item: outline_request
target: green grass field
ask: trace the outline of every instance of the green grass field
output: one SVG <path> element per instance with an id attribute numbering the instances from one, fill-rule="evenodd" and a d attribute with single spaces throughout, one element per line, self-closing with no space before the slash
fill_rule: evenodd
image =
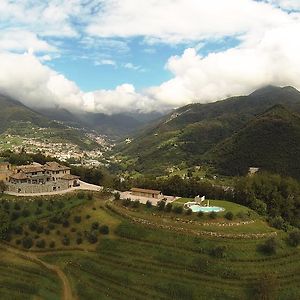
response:
<path id="1" fill-rule="evenodd" d="M 42 249 L 33 246 L 29 251 L 44 261 L 61 269 L 67 277 L 77 299 L 196 299 L 292 299 L 298 299 L 300 291 L 300 249 L 289 246 L 285 241 L 286 233 L 271 228 L 263 219 L 254 213 L 250 213 L 249 223 L 241 224 L 242 220 L 235 216 L 238 212 L 248 213 L 249 209 L 242 206 L 224 201 L 213 200 L 214 204 L 230 210 L 236 214 L 232 221 L 226 220 L 221 212 L 215 220 L 206 216 L 199 218 L 196 214 L 192 215 L 159 212 L 155 207 L 149 208 L 143 205 L 136 207 L 124 207 L 121 202 L 111 202 L 101 195 L 94 195 L 93 199 L 73 197 L 65 198 L 64 208 L 71 212 L 67 218 L 70 224 L 66 227 L 59 223 L 55 224 L 55 229 L 39 234 L 39 239 L 46 239 L 46 246 Z M 0 254 L 5 258 L 1 263 L 0 272 L 0 292 L 7 299 L 59 299 L 61 292 L 61 284 L 57 278 L 42 267 L 32 262 L 13 255 L 2 250 Z M 85 238 L 79 246 L 75 243 L 77 232 L 88 232 L 94 222 L 108 225 L 110 234 L 97 234 L 97 243 L 91 243 Z M 278 242 L 276 253 L 267 255 L 257 249 L 275 232 Z M 37 219 L 39 225 L 47 226 L 51 213 Z M 61 244 L 62 235 L 70 236 L 70 245 Z M 53 250 L 49 248 L 48 240 L 55 240 L 56 246 Z M 10 243 L 22 250 L 22 245 L 16 245 L 16 237 L 13 236 Z M 30 232 L 25 221 L 22 220 L 24 231 Z M 77 223 L 73 221 L 75 216 L 81 216 L 81 222 Z M 263 233 L 266 236 L 255 236 Z M 60 236 L 55 232 L 60 230 Z"/>

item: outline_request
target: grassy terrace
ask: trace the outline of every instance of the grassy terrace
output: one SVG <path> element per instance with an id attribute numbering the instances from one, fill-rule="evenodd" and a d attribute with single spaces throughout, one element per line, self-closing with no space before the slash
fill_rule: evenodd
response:
<path id="1" fill-rule="evenodd" d="M 300 253 L 299 248 L 288 246 L 285 240 L 286 233 L 276 232 L 279 243 L 276 253 L 267 255 L 256 249 L 276 230 L 270 227 L 252 211 L 248 215 L 248 208 L 227 202 L 214 202 L 219 206 L 228 207 L 234 214 L 234 220 L 225 220 L 222 212 L 214 219 L 210 219 L 207 215 L 200 217 L 195 214 L 190 215 L 162 212 L 153 207 L 149 208 L 143 205 L 136 207 L 124 207 L 121 201 L 115 202 L 108 201 L 103 195 L 94 194 L 92 199 L 86 195 L 82 198 L 77 195 L 62 199 L 65 203 L 64 207 L 69 213 L 66 218 L 69 223 L 67 227 L 60 223 L 55 223 L 55 229 L 41 233 L 31 232 L 25 219 L 19 220 L 24 232 L 28 232 L 35 241 L 29 252 L 51 265 L 57 266 L 66 274 L 75 296 L 80 299 L 260 299 L 265 292 L 272 299 L 297 299 L 300 292 Z M 61 284 L 56 276 L 35 263 L 0 250 L 5 260 L 1 261 L 0 276 L 0 292 L 7 299 L 60 299 Z M 109 234 L 96 233 L 97 241 L 89 240 L 90 229 L 96 221 L 101 225 L 106 224 L 109 228 Z M 37 218 L 37 224 L 47 229 L 53 213 L 49 212 Z M 10 244 L 22 250 L 22 244 L 17 245 L 17 241 L 22 236 L 13 234 Z M 226 237 L 197 234 L 203 231 L 231 235 Z M 254 238 L 241 238 L 240 234 L 248 235 L 264 233 L 268 235 Z M 44 248 L 37 247 L 36 241 L 42 239 L 46 241 Z M 236 215 L 241 211 L 248 216 L 246 221 L 241 219 Z M 62 244 L 62 236 L 69 236 L 69 245 Z M 44 214 L 47 210 L 46 199 L 41 206 Z M 82 232 L 82 242 L 77 244 L 78 232 Z M 79 224 L 73 220 L 75 216 L 82 218 Z M 50 241 L 55 241 L 55 247 L 50 249 Z M 35 202 L 31 203 L 33 213 L 36 209 Z M 215 249 L 222 249 L 221 254 Z M 266 290 L 258 290 L 263 286 Z M 35 234 L 40 236 L 34 239 Z"/>

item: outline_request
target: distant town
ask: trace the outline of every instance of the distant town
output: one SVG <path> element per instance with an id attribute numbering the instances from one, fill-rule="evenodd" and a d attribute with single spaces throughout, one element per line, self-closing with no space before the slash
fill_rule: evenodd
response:
<path id="1" fill-rule="evenodd" d="M 10 150 L 14 152 L 19 152 L 23 149 L 28 153 L 42 153 L 43 155 L 55 158 L 63 162 L 68 162 L 72 165 L 82 165 L 89 167 L 108 166 L 113 158 L 107 157 L 104 155 L 107 151 L 111 150 L 114 145 L 110 143 L 106 136 L 93 133 L 86 133 L 86 137 L 96 142 L 99 146 L 91 150 L 87 150 L 81 149 L 78 145 L 68 142 L 55 142 L 50 139 L 44 139 L 37 137 L 26 137 L 14 134 L 8 134 L 6 133 L 1 135 L 0 146 L 0 151 Z"/>

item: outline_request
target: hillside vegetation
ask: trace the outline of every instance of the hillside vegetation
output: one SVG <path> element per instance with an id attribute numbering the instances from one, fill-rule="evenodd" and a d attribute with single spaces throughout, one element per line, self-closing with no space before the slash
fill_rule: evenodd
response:
<path id="1" fill-rule="evenodd" d="M 211 158 L 212 162 L 219 170 L 222 174 L 231 175 L 242 175 L 247 173 L 249 166 L 254 166 L 277 173 L 289 175 L 300 179 L 300 115 L 292 113 L 280 105 L 273 107 L 247 124 L 244 128 L 223 142 L 216 146 L 216 148 L 209 152 L 207 156 Z"/>
<path id="2" fill-rule="evenodd" d="M 164 118 L 152 125 L 135 137 L 131 143 L 123 144 L 117 149 L 121 158 L 128 161 L 127 167 L 131 167 L 137 171 L 144 173 L 159 175 L 166 172 L 170 167 L 177 166 L 183 163 L 186 167 L 194 165 L 198 165 L 209 162 L 215 167 L 221 165 L 216 156 L 211 162 L 207 160 L 207 155 L 213 148 L 222 143 L 228 138 L 232 137 L 246 126 L 258 116 L 267 111 L 275 105 L 279 104 L 284 106 L 295 113 L 300 112 L 300 92 L 291 87 L 278 88 L 270 86 L 256 91 L 248 96 L 235 97 L 213 103 L 205 104 L 191 104 L 176 110 Z M 249 161 L 248 167 L 254 165 L 250 162 L 261 161 L 266 157 L 259 157 L 260 151 L 254 159 L 246 159 L 242 169 L 234 164 L 230 173 L 235 175 L 245 172 L 246 165 Z M 279 158 L 278 151 L 270 156 L 267 164 L 261 165 L 270 171 L 269 166 Z M 274 123 L 269 129 L 269 135 L 274 138 L 274 144 L 277 141 L 275 136 L 277 133 Z M 298 135 L 296 127 L 289 132 L 289 136 L 293 141 L 297 139 Z M 284 174 L 288 174 L 294 176 L 299 176 L 298 171 L 294 170 L 290 172 L 287 166 Z M 286 163 L 289 158 L 288 166 L 293 164 L 293 156 L 289 156 L 282 164 Z M 254 148 L 254 144 L 248 149 L 248 154 Z M 233 157 L 237 162 L 240 157 Z M 298 151 L 297 146 L 292 149 Z M 259 128 L 254 126 L 253 131 Z M 221 172 L 225 168 L 219 168 Z M 281 170 L 279 166 L 276 171 Z M 297 117 L 293 116 L 293 120 Z"/>

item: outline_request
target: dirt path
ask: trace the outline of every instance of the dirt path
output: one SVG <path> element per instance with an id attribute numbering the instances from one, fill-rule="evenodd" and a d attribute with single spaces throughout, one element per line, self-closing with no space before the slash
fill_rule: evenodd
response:
<path id="1" fill-rule="evenodd" d="M 5 250 L 18 256 L 31 261 L 40 265 L 47 269 L 51 272 L 56 274 L 60 279 L 62 283 L 63 287 L 63 293 L 61 299 L 64 300 L 73 300 L 77 298 L 73 296 L 73 295 L 71 287 L 68 279 L 64 272 L 58 267 L 59 266 L 49 264 L 45 262 L 40 259 L 35 255 L 33 253 L 22 251 L 4 244 L 0 244 L 0 248 Z"/>

